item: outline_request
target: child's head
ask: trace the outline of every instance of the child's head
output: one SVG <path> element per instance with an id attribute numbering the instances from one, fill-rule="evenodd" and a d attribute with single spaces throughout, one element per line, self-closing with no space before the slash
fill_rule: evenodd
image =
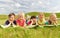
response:
<path id="1" fill-rule="evenodd" d="M 44 13 L 39 13 L 39 17 L 38 15 L 39 19 L 41 19 L 45 18 Z"/>
<path id="2" fill-rule="evenodd" d="M 57 17 L 56 14 L 51 14 L 50 16 L 50 20 L 55 21 L 56 21 Z"/>
<path id="3" fill-rule="evenodd" d="M 57 18 L 56 14 L 52 13 L 54 14 L 51 14 L 49 19 L 52 23 L 52 24 L 56 25 L 57 23 Z"/>
<path id="4" fill-rule="evenodd" d="M 10 13 L 8 16 L 10 21 L 14 21 L 15 19 L 15 14 L 14 13 Z"/>
<path id="5" fill-rule="evenodd" d="M 34 22 L 36 22 L 36 16 L 31 16 L 31 18 L 30 19 Z"/>
<path id="6" fill-rule="evenodd" d="M 25 18 L 25 14 L 23 13 L 19 13 L 18 16 L 19 19 L 21 20 Z"/>

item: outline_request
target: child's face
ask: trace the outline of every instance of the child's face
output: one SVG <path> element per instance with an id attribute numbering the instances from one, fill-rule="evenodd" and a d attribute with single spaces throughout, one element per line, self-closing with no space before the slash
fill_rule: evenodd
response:
<path id="1" fill-rule="evenodd" d="M 25 17 L 23 15 L 19 15 L 19 19 L 21 20 Z"/>
<path id="2" fill-rule="evenodd" d="M 32 21 L 35 22 L 36 22 L 36 18 L 33 18 Z"/>
<path id="3" fill-rule="evenodd" d="M 43 19 L 44 17 L 43 13 L 42 15 L 41 13 L 39 16 L 40 19 Z"/>
<path id="4" fill-rule="evenodd" d="M 14 21 L 15 20 L 15 16 L 13 15 L 9 17 L 10 22 L 11 21 Z"/>
<path id="5" fill-rule="evenodd" d="M 56 21 L 56 17 L 53 15 L 49 18 L 51 18 L 51 20 Z"/>

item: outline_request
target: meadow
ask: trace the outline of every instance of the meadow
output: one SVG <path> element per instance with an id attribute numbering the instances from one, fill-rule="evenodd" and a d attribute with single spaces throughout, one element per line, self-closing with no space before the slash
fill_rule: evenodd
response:
<path id="1" fill-rule="evenodd" d="M 16 28 L 11 27 L 7 28 L 4 29 L 0 27 L 0 38 L 60 38 L 60 26 L 55 27 L 55 26 L 51 27 L 46 27 L 42 28 L 40 27 L 27 29 L 27 28 L 16 27 Z M 6 15 L 0 15 L 0 24 L 5 24 L 3 23 L 7 20 L 8 16 Z M 36 15 L 35 16 L 39 14 L 35 12 L 32 13 L 27 13 L 26 16 L 28 14 L 32 16 L 32 15 Z M 51 13 L 45 13 L 45 15 L 47 18 L 50 14 Z M 57 17 L 60 18 L 60 13 L 57 13 Z M 60 24 L 60 20 L 58 20 L 58 24 Z"/>

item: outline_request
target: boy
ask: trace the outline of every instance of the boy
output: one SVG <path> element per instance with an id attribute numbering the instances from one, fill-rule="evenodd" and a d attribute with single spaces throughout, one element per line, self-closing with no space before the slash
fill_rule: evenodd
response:
<path id="1" fill-rule="evenodd" d="M 10 13 L 8 16 L 8 20 L 6 21 L 4 27 L 2 24 L 1 27 L 6 28 L 11 26 L 16 27 L 17 24 L 15 18 L 15 14 L 14 13 Z"/>
<path id="2" fill-rule="evenodd" d="M 31 16 L 30 20 L 27 22 L 28 28 L 37 27 L 37 21 L 36 16 Z"/>
<path id="3" fill-rule="evenodd" d="M 27 25 L 37 25 L 37 21 L 36 16 L 31 16 L 30 20 L 28 21 Z"/>

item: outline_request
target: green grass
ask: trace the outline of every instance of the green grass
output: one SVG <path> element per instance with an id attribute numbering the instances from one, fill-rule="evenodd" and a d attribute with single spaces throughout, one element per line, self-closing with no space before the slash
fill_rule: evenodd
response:
<path id="1" fill-rule="evenodd" d="M 36 29 L 34 28 L 30 29 L 18 27 L 15 28 L 11 27 L 3 29 L 4 28 L 0 28 L 0 38 L 60 38 L 60 26 L 56 26 L 58 27 L 46 27 L 42 28 L 38 27 Z M 7 15 L 0 15 L 0 24 L 4 24 L 4 23 L 7 19 Z M 32 16 L 33 15 L 38 15 L 38 13 L 34 12 L 36 13 L 27 13 Z M 50 14 L 48 13 L 44 15 L 46 15 L 47 18 Z M 58 18 L 60 18 L 60 15 L 59 17 L 60 13 L 57 13 Z M 58 23 L 60 23 L 60 20 L 58 20 Z"/>
<path id="2" fill-rule="evenodd" d="M 0 28 L 0 38 L 60 38 L 60 26 L 58 27 L 52 27 L 48 28 L 48 27 L 43 28 L 39 28 L 39 27 L 35 29 L 34 28 L 30 29 L 23 28 L 17 27 L 19 28 L 14 28 L 10 27 L 5 29 Z"/>
<path id="3" fill-rule="evenodd" d="M 40 13 L 38 12 L 32 12 L 25 14 L 27 15 L 34 16 L 32 15 L 36 16 Z M 49 17 L 51 13 L 44 13 L 46 17 Z M 56 13 L 57 17 L 60 18 L 60 13 Z"/>

